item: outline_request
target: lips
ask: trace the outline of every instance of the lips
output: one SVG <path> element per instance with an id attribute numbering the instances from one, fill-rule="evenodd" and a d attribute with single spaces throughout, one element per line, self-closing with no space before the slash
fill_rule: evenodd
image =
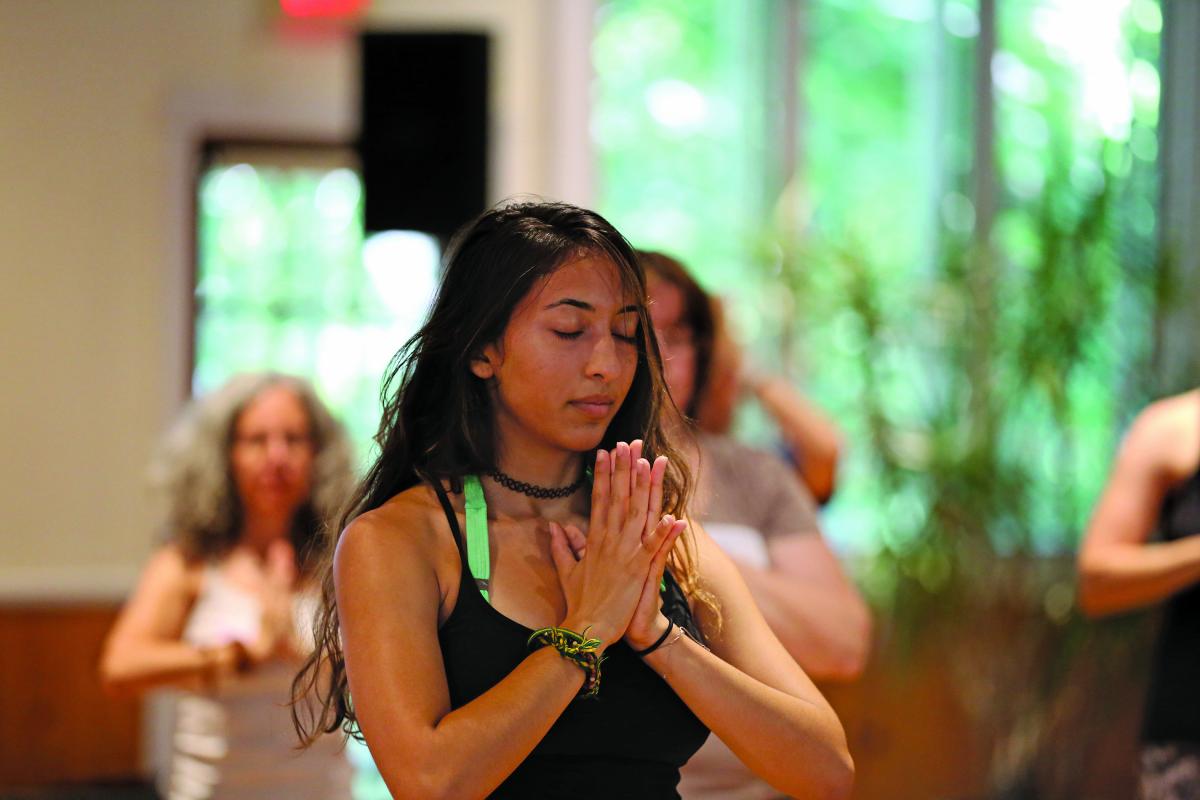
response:
<path id="1" fill-rule="evenodd" d="M 595 395 L 570 401 L 570 405 L 574 407 L 590 418 L 599 419 L 606 417 L 610 414 L 614 404 L 613 400 L 606 396 Z"/>

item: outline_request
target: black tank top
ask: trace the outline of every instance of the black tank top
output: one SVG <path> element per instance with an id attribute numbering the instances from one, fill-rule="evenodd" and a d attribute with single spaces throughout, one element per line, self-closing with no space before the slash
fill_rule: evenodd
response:
<path id="1" fill-rule="evenodd" d="M 575 800 L 586 798 L 678 798 L 679 770 L 704 742 L 709 732 L 667 684 L 621 641 L 607 648 L 599 696 L 573 700 L 534 750 L 490 796 L 494 798 L 559 798 Z M 526 642 L 532 630 L 499 613 L 483 598 L 471 573 L 457 517 L 442 488 L 435 486 L 459 551 L 461 575 L 455 608 L 438 632 L 452 707 L 459 708 L 490 689 L 514 670 L 530 654 Z M 669 572 L 664 575 L 663 611 L 671 620 L 698 635 L 684 594 Z"/>
<path id="2" fill-rule="evenodd" d="M 1177 593 L 1167 601 L 1157 642 L 1151 673 L 1143 739 L 1152 742 L 1180 741 L 1200 743 L 1200 585 L 1193 585 Z M 1160 513 L 1159 532 L 1166 542 L 1200 533 L 1200 470 L 1187 480 L 1172 488 L 1164 499 Z"/>

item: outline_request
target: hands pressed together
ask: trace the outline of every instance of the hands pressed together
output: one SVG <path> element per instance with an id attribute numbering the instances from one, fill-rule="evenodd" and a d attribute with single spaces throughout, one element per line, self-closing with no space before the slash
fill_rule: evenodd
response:
<path id="1" fill-rule="evenodd" d="M 265 560 L 264 581 L 258 592 L 262 613 L 259 636 L 253 641 L 243 644 L 251 664 L 257 665 L 278 658 L 286 659 L 295 657 L 293 599 L 298 578 L 293 547 L 289 542 L 280 540 L 272 543 L 268 549 Z"/>
<path id="2" fill-rule="evenodd" d="M 594 467 L 590 523 L 587 537 L 575 526 L 550 522 L 552 556 L 568 609 L 561 626 L 581 633 L 585 628 L 606 647 L 621 637 L 635 651 L 653 644 L 669 625 L 661 610 L 660 584 L 671 548 L 688 523 L 662 514 L 663 482 L 669 459 L 660 455 L 652 464 L 641 456 L 643 443 L 637 439 L 629 445 L 621 441 L 613 451 L 598 450 Z"/>

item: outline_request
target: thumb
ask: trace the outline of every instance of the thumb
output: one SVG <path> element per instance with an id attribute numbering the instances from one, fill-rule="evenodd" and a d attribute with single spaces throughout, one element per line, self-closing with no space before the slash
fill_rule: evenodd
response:
<path id="1" fill-rule="evenodd" d="M 574 555 L 576 560 L 582 559 L 586 553 L 587 539 L 581 530 L 577 527 L 573 525 L 568 525 L 563 528 L 569 545 Z"/>
<path id="2" fill-rule="evenodd" d="M 576 560 L 568 543 L 566 535 L 559 523 L 550 522 L 549 526 L 551 538 L 551 554 L 560 583 L 565 583 L 576 565 Z"/>

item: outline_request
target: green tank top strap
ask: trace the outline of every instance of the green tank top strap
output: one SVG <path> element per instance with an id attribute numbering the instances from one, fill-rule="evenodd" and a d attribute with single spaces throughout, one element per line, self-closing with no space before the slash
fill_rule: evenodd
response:
<path id="1" fill-rule="evenodd" d="M 482 486 L 478 477 L 474 475 L 469 475 L 464 478 L 466 537 L 467 560 L 469 568 L 484 599 L 490 603 L 489 589 L 490 583 L 490 549 L 488 533 L 486 502 Z"/>

